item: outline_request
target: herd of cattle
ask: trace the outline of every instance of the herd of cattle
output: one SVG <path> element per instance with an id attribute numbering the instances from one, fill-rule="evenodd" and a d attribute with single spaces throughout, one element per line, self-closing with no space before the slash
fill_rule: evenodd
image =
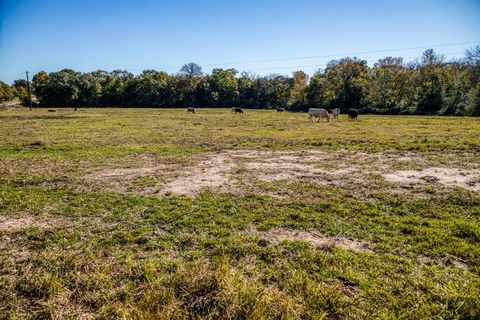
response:
<path id="1" fill-rule="evenodd" d="M 308 111 L 308 118 L 311 123 L 314 118 L 318 118 L 317 122 L 323 121 L 325 119 L 328 123 L 332 119 L 338 119 L 340 114 L 340 109 L 338 108 L 332 109 L 334 110 L 319 108 L 310 108 Z M 347 110 L 348 120 L 358 120 L 358 110 L 353 108 Z M 244 113 L 244 109 L 237 107 L 232 107 L 232 113 Z M 195 113 L 195 107 L 188 107 L 187 110 L 188 113 Z M 276 112 L 282 112 L 285 110 L 282 108 L 278 108 Z"/>
<path id="2" fill-rule="evenodd" d="M 338 108 L 332 109 L 334 110 L 319 108 L 310 108 L 308 111 L 308 117 L 310 122 L 312 122 L 314 118 L 318 118 L 317 122 L 322 121 L 323 121 L 324 118 L 328 123 L 331 118 L 336 119 L 338 119 L 340 114 L 340 109 Z M 351 120 L 357 120 L 358 118 L 358 110 L 353 108 L 347 110 L 348 119 Z"/>

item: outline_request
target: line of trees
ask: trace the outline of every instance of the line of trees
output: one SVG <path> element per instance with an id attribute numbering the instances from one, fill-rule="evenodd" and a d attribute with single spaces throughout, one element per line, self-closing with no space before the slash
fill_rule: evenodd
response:
<path id="1" fill-rule="evenodd" d="M 203 74 L 200 66 L 194 63 L 185 64 L 177 74 L 169 74 L 162 71 L 146 70 L 136 76 L 126 71 L 116 70 L 112 72 L 100 71 L 83 73 L 67 69 L 52 73 L 39 72 L 32 79 L 33 90 L 40 106 L 53 107 L 224 107 L 240 106 L 247 108 L 273 108 L 280 107 L 295 111 L 303 111 L 313 106 L 327 108 L 339 108 L 343 111 L 349 108 L 356 108 L 364 113 L 399 114 L 480 115 L 480 45 L 466 51 L 465 58 L 449 61 L 431 49 L 425 51 L 420 59 L 406 64 L 401 57 L 387 57 L 379 60 L 370 68 L 365 60 L 349 57 L 329 62 L 325 69 L 319 70 L 310 77 L 302 71 L 296 71 L 290 76 L 275 74 L 260 76 L 231 69 L 216 68 L 209 74 Z M 14 94 L 25 100 L 26 84 L 24 80 L 16 80 L 12 87 L 1 83 L 0 99 L 5 99 Z"/>

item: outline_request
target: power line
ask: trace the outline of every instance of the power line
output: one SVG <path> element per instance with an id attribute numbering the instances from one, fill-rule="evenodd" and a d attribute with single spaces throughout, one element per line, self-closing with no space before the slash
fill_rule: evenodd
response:
<path id="1" fill-rule="evenodd" d="M 270 62 L 283 61 L 300 60 L 320 58 L 330 58 L 344 56 L 364 55 L 366 54 L 381 53 L 403 51 L 432 48 L 448 47 L 452 46 L 470 44 L 480 43 L 479 39 L 474 41 L 469 41 L 430 45 L 412 47 L 407 47 L 392 49 L 388 49 L 364 51 L 320 55 L 297 57 L 278 58 L 268 59 L 254 60 L 233 62 L 217 63 L 203 64 L 202 67 L 222 66 L 240 64 L 246 64 Z M 280 67 L 257 68 L 248 70 L 262 70 L 285 69 L 290 68 L 313 67 L 321 67 L 325 65 L 312 64 L 314 65 L 304 65 Z M 134 71 L 152 69 L 162 70 L 171 69 L 179 69 L 183 66 L 165 66 L 167 67 L 139 68 L 128 69 L 130 71 Z M 446 55 L 451 55 L 460 54 L 464 52 L 445 54 Z M 404 57 L 406 59 L 415 58 L 417 57 Z M 18 76 L 12 76 L 11 79 L 12 79 Z M 10 81 L 4 78 L 4 81 Z"/>
<path id="2" fill-rule="evenodd" d="M 392 49 L 373 50 L 367 51 L 361 51 L 345 53 L 341 53 L 309 56 L 297 57 L 279 58 L 269 59 L 255 60 L 232 62 L 218 63 L 204 64 L 200 66 L 204 67 L 221 66 L 227 65 L 256 63 L 271 62 L 282 61 L 324 58 L 365 54 L 380 53 L 401 51 L 405 51 L 419 49 L 423 49 L 445 47 L 460 45 L 479 43 L 480 39 L 475 41 L 470 41 L 460 42 L 441 44 L 432 45 L 428 45 L 413 47 L 408 47 Z M 157 69 L 178 69 L 183 66 L 167 66 L 165 67 L 160 67 Z M 129 69 L 132 70 L 142 70 L 142 68 L 138 68 L 136 69 Z"/>
<path id="3" fill-rule="evenodd" d="M 375 50 L 369 51 L 362 51 L 346 53 L 342 53 L 322 55 L 311 56 L 297 57 L 283 58 L 271 59 L 257 60 L 238 62 L 208 64 L 202 66 L 213 66 L 233 64 L 246 64 L 250 63 L 273 62 L 278 61 L 297 60 L 332 57 L 345 56 L 364 54 L 381 53 L 388 52 L 403 51 L 419 49 L 445 47 L 459 45 L 478 43 L 479 41 L 469 41 L 467 42 L 461 42 L 445 44 L 433 45 L 414 47 L 401 48 L 393 49 Z"/>
<path id="4" fill-rule="evenodd" d="M 319 67 L 317 68 L 325 67 L 328 65 L 326 64 L 312 64 L 308 65 L 304 65 L 290 66 L 279 67 L 281 66 L 276 67 L 258 68 L 252 69 L 248 69 L 253 71 L 258 70 L 265 70 L 282 69 L 286 69 L 290 68 L 295 69 L 293 68 L 312 67 Z M 442 55 L 447 56 L 462 54 L 464 52 L 452 52 L 454 53 L 448 53 Z M 410 57 L 403 57 L 401 58 L 408 59 L 413 59 L 418 57 L 416 56 L 412 56 Z"/>

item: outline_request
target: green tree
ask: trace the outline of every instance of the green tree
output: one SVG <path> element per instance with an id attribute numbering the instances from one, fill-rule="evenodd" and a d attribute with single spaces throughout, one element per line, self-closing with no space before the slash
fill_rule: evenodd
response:
<path id="1" fill-rule="evenodd" d="M 19 80 L 15 80 L 12 86 L 14 95 L 20 100 L 21 104 L 25 106 L 29 105 L 29 101 L 30 97 L 28 91 L 28 84 L 27 80 L 23 79 L 17 79 Z"/>
<path id="2" fill-rule="evenodd" d="M 331 105 L 333 107 L 338 107 L 343 111 L 350 108 L 359 108 L 363 107 L 364 97 L 366 93 L 367 79 L 367 73 L 368 69 L 366 61 L 355 58 L 345 58 L 329 62 L 325 71 L 327 79 L 335 94 L 335 98 Z"/>
<path id="3" fill-rule="evenodd" d="M 258 108 L 266 108 L 270 105 L 273 88 L 272 84 L 267 77 L 263 76 L 261 77 L 256 77 L 253 84 L 253 97 L 254 101 L 253 103 L 253 107 Z"/>
<path id="4" fill-rule="evenodd" d="M 99 105 L 99 101 L 102 95 L 102 82 L 105 78 L 107 72 L 101 71 L 95 71 L 97 72 L 86 73 L 78 75 L 77 84 L 78 91 L 76 104 L 79 106 L 98 107 Z"/>
<path id="5" fill-rule="evenodd" d="M 435 53 L 432 49 L 428 49 L 423 53 L 420 66 L 419 67 L 417 75 L 417 86 L 418 90 L 417 95 L 417 102 L 416 113 L 421 114 L 429 114 L 427 115 L 437 114 L 443 107 L 442 81 L 442 77 L 444 57 Z"/>
<path id="6" fill-rule="evenodd" d="M 160 107 L 170 107 L 175 106 L 174 88 L 172 85 L 171 77 L 166 73 L 162 71 L 146 70 L 134 80 L 133 99 L 135 106 Z"/>
<path id="7" fill-rule="evenodd" d="M 179 102 L 182 106 L 189 107 L 194 106 L 196 99 L 196 87 L 199 82 L 199 78 L 203 75 L 202 68 L 197 64 L 192 62 L 187 64 L 183 65 L 179 72 L 178 76 L 173 77 Z"/>
<path id="8" fill-rule="evenodd" d="M 467 107 L 466 114 L 472 116 L 480 116 L 480 82 L 478 83 L 477 83 L 475 87 L 472 88 L 469 94 L 468 103 Z"/>
<path id="9" fill-rule="evenodd" d="M 195 105 L 198 106 L 205 107 L 209 107 L 213 106 L 214 102 L 214 98 L 212 93 L 212 89 L 210 83 L 210 79 L 209 81 L 210 76 L 206 76 L 198 79 L 198 81 L 195 87 Z"/>
<path id="10" fill-rule="evenodd" d="M 101 95 L 99 101 L 99 106 L 110 107 L 123 107 L 129 105 L 129 97 L 128 92 L 129 85 L 131 85 L 134 79 L 134 75 L 124 70 L 115 70 L 106 75 L 106 76 L 101 83 Z"/>
<path id="11" fill-rule="evenodd" d="M 307 88 L 308 84 L 308 77 L 305 72 L 301 71 L 294 71 L 293 74 L 293 78 L 292 85 L 290 93 L 289 102 L 291 109 L 305 109 L 306 107 Z"/>
<path id="12" fill-rule="evenodd" d="M 443 107 L 439 110 L 439 114 L 444 115 L 461 115 L 465 114 L 469 97 L 470 82 L 468 68 L 464 63 L 459 61 L 449 63 L 444 66 L 442 72 L 442 91 Z"/>
<path id="13" fill-rule="evenodd" d="M 291 95 L 293 80 L 292 78 L 286 77 L 281 75 L 277 75 L 273 74 L 268 77 L 272 85 L 272 89 L 269 105 L 274 107 L 278 107 L 285 108 L 288 106 L 288 102 Z M 305 103 L 305 96 L 304 101 Z M 304 89 L 307 90 L 307 88 Z"/>
<path id="14" fill-rule="evenodd" d="M 13 89 L 7 84 L 1 81 L 0 82 L 0 102 L 5 101 L 7 101 L 13 99 L 15 95 L 14 94 L 14 89 Z"/>
<path id="15" fill-rule="evenodd" d="M 246 72 L 242 72 L 240 76 L 237 80 L 239 93 L 239 105 L 243 107 L 256 107 L 257 100 L 255 94 L 255 81 L 253 78 L 254 76 Z"/>
<path id="16" fill-rule="evenodd" d="M 480 45 L 478 45 L 473 48 L 468 50 L 466 50 L 466 57 L 465 59 L 469 67 L 469 72 L 471 80 L 473 84 L 480 82 Z"/>
<path id="17" fill-rule="evenodd" d="M 402 112 L 404 108 L 404 103 L 406 91 L 405 84 L 406 79 L 405 78 L 406 73 L 402 58 L 398 57 L 389 57 L 379 60 L 375 63 L 373 68 L 368 71 L 368 93 L 365 97 L 364 105 L 366 105 L 367 110 L 378 113 L 398 114 Z"/>
<path id="18" fill-rule="evenodd" d="M 336 93 L 333 87 L 326 77 L 325 73 L 319 70 L 311 77 L 309 85 L 306 93 L 307 103 L 310 107 L 314 107 L 329 108 L 332 103 L 335 99 Z"/>
<path id="19" fill-rule="evenodd" d="M 237 70 L 233 69 L 228 69 L 216 68 L 218 69 L 213 69 L 212 74 L 209 78 L 209 82 L 211 90 L 211 101 L 214 107 L 226 107 L 237 106 L 239 102 L 238 100 L 239 96 L 238 82 L 236 78 Z"/>
<path id="20" fill-rule="evenodd" d="M 78 81 L 80 74 L 70 69 L 65 69 L 58 72 L 53 72 L 47 75 L 45 72 L 40 72 L 36 74 L 32 80 L 32 83 L 36 97 L 39 101 L 41 106 L 58 107 L 74 107 L 78 105 L 78 93 L 79 95 Z"/>

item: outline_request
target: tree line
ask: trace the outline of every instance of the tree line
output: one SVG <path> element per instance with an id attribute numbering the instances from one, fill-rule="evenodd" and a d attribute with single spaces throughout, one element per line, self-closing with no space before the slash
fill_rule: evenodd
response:
<path id="1" fill-rule="evenodd" d="M 232 69 L 216 68 L 209 74 L 203 74 L 201 67 L 194 63 L 185 64 L 175 75 L 161 71 L 147 70 L 136 76 L 130 72 L 117 70 L 111 72 L 99 71 L 82 73 L 67 69 L 56 72 L 39 72 L 32 78 L 32 89 L 40 107 L 209 107 L 282 108 L 294 111 L 304 111 L 310 107 L 339 108 L 343 111 L 353 107 L 364 113 L 391 114 L 464 115 L 480 116 L 480 45 L 466 51 L 464 58 L 446 62 L 445 57 L 428 48 L 418 60 L 406 64 L 401 57 L 388 57 L 378 60 L 371 68 L 365 60 L 349 57 L 330 61 L 324 69 L 320 69 L 310 77 L 302 71 L 294 71 L 291 76 L 276 74 L 261 76 Z M 0 101 L 16 96 L 25 102 L 28 97 L 26 80 L 15 80 L 12 87 L 0 82 Z"/>

